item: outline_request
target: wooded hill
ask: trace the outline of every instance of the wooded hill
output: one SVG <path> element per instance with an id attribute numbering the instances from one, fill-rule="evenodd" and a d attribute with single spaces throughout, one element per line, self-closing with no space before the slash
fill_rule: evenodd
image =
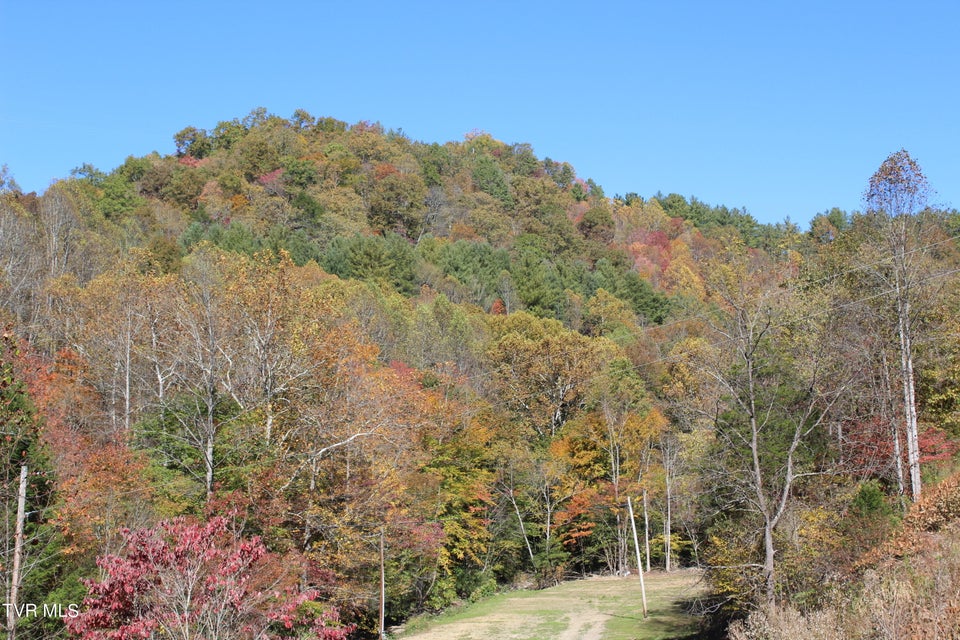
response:
<path id="1" fill-rule="evenodd" d="M 482 132 L 458 142 L 424 144 L 365 121 L 352 125 L 298 111 L 288 120 L 257 109 L 246 117 L 176 133 L 176 155 L 132 157 L 108 174 L 86 164 L 39 195 L 22 193 L 5 174 L 0 197 L 0 307 L 5 326 L 0 401 L 2 421 L 3 570 L 8 602 L 62 605 L 67 618 L 5 611 L 17 638 L 159 637 L 180 625 L 211 637 L 374 637 L 378 631 L 382 566 L 387 624 L 516 584 L 550 585 L 566 577 L 623 570 L 632 564 L 626 498 L 634 498 L 649 566 L 698 565 L 707 569 L 719 614 L 740 618 L 759 606 L 801 617 L 829 610 L 841 626 L 868 551 L 888 538 L 912 502 L 952 470 L 960 432 L 956 212 L 930 209 L 927 184 L 916 162 L 903 150 L 885 159 L 865 190 L 864 213 L 825 212 L 804 231 L 791 224 L 761 225 L 745 212 L 671 194 L 610 196 L 567 163 L 538 158 L 527 144 L 505 144 Z M 923 634 L 934 615 L 916 587 L 911 632 Z M 856 615 L 872 634 L 883 625 L 883 602 Z M 782 619 L 751 616 L 754 630 Z M 893 580 L 879 565 L 870 580 Z"/>

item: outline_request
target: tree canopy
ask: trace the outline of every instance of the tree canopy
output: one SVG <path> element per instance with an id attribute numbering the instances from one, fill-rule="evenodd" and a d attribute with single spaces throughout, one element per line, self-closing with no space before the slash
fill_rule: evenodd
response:
<path id="1" fill-rule="evenodd" d="M 745 212 L 677 195 L 610 197 L 567 162 L 538 157 L 528 143 L 504 143 L 481 131 L 455 142 L 419 142 L 370 121 L 351 124 L 298 111 L 286 119 L 261 109 L 206 129 L 191 125 L 174 134 L 175 154 L 132 157 L 110 172 L 84 165 L 40 195 L 22 193 L 5 168 L 0 174 L 0 318 L 4 327 L 0 390 L 5 527 L 2 565 L 7 601 L 73 605 L 67 619 L 23 616 L 5 620 L 12 637 L 153 637 L 180 628 L 214 637 L 374 637 L 386 626 L 518 583 L 546 586 L 581 575 L 635 570 L 627 500 L 636 506 L 644 567 L 704 569 L 716 597 L 714 614 L 757 626 L 761 611 L 844 611 L 856 603 L 870 549 L 896 538 L 912 501 L 949 500 L 937 483 L 954 471 L 960 420 L 956 212 L 936 210 L 919 166 L 904 150 L 889 156 L 866 186 L 864 212 L 823 211 L 804 233 L 793 225 L 762 225 Z M 894 571 L 874 561 L 870 580 L 892 586 Z M 885 602 L 869 600 L 869 616 L 883 620 Z M 910 632 L 922 636 L 928 620 L 918 614 Z"/>

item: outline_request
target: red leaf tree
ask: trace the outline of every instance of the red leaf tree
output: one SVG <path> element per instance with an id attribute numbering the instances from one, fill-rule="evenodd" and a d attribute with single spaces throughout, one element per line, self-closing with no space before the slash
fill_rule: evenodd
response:
<path id="1" fill-rule="evenodd" d="M 69 633 L 86 640 L 128 640 L 160 637 L 184 640 L 204 639 L 271 640 L 311 637 L 327 640 L 342 640 L 353 629 L 340 625 L 336 610 L 315 602 L 316 591 L 282 588 L 282 579 L 271 575 L 267 552 L 259 537 L 244 538 L 231 529 L 230 520 L 217 516 L 205 522 L 195 523 L 179 518 L 137 531 L 124 531 L 125 544 L 123 554 L 102 556 L 97 562 L 105 576 L 102 580 L 87 582 L 88 592 L 79 615 L 65 620 Z"/>

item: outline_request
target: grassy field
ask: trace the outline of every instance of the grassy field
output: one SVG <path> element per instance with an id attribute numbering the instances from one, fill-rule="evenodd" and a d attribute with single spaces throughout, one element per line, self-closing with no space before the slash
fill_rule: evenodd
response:
<path id="1" fill-rule="evenodd" d="M 407 640 L 595 640 L 659 640 L 696 637 L 697 620 L 684 612 L 682 603 L 701 595 L 700 573 L 691 569 L 669 573 L 652 573 L 645 576 L 649 617 L 643 619 L 640 583 L 637 577 L 606 577 L 567 582 L 556 587 L 539 591 L 517 591 L 499 594 L 476 603 L 454 608 L 440 615 L 411 621 L 403 631 L 389 637 Z"/>

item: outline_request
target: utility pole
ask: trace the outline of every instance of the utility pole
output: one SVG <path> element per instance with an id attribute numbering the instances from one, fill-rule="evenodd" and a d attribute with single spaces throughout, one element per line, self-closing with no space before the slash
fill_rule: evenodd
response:
<path id="1" fill-rule="evenodd" d="M 21 575 L 21 569 L 23 549 L 25 509 L 28 469 L 26 465 L 21 466 L 18 494 L 17 516 L 15 530 L 14 552 L 10 596 L 10 601 L 7 606 L 8 640 L 15 640 L 16 636 L 18 600 Z"/>
<path id="2" fill-rule="evenodd" d="M 647 618 L 647 605 L 644 578 L 644 572 L 637 533 L 636 524 L 631 499 L 628 495 L 628 507 L 636 555 L 637 565 L 641 588 L 643 618 Z"/>

